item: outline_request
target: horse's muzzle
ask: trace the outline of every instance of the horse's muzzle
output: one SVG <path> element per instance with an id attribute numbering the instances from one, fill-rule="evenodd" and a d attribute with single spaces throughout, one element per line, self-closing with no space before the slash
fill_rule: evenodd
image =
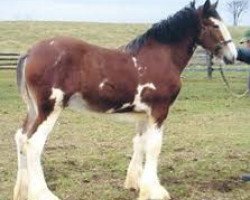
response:
<path id="1" fill-rule="evenodd" d="M 224 63 L 228 65 L 233 64 L 235 63 L 236 59 L 234 56 L 231 58 L 230 59 L 225 56 L 223 58 Z"/>

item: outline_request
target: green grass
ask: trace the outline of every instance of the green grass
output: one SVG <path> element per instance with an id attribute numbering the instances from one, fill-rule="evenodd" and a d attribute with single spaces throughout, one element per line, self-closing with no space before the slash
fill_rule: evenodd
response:
<path id="1" fill-rule="evenodd" d="M 99 45 L 109 47 L 117 47 L 124 44 L 132 39 L 137 34 L 141 33 L 149 27 L 149 25 L 141 24 L 117 24 L 95 23 L 66 22 L 0 22 L 0 51 L 4 51 L 25 52 L 29 48 L 36 42 L 42 39 L 49 38 L 62 35 L 80 38 L 89 42 Z"/>
<path id="2" fill-rule="evenodd" d="M 231 96 L 225 89 L 218 73 L 214 72 L 214 80 L 207 80 L 205 72 L 184 72 L 183 88 L 176 102 L 172 108 L 165 126 L 164 137 L 164 143 L 160 160 L 159 175 L 162 183 L 176 200 L 250 200 L 250 184 L 241 182 L 238 177 L 243 173 L 250 172 L 250 133 L 250 101 L 249 97 L 238 99 Z M 132 139 L 135 134 L 134 124 L 126 121 L 122 121 L 120 117 L 109 115 L 99 115 L 91 113 L 77 113 L 67 109 L 61 116 L 47 143 L 43 159 L 43 163 L 47 181 L 50 188 L 60 197 L 64 200 L 127 200 L 136 199 L 137 194 L 123 189 L 123 182 L 125 178 L 127 168 L 132 151 Z M 102 46 L 115 47 L 122 45 L 146 29 L 148 25 L 73 23 L 11 22 L 0 22 L 0 51 L 18 51 L 23 52 L 37 40 L 58 35 L 68 35 L 80 38 Z M 26 109 L 17 92 L 15 81 L 15 71 L 0 70 L 0 125 L 1 129 L 0 138 L 0 200 L 10 200 L 16 176 L 16 157 L 14 141 L 14 133 L 20 126 L 25 115 Z M 242 92 L 246 84 L 246 73 L 241 72 L 227 72 L 234 89 L 238 92 Z M 240 33 L 234 29 L 235 39 L 239 38 Z"/>
<path id="3" fill-rule="evenodd" d="M 21 52 L 25 52 L 29 48 L 36 42 L 42 39 L 49 38 L 56 36 L 62 35 L 80 38 L 89 42 L 99 45 L 109 47 L 117 47 L 125 44 L 132 39 L 137 35 L 142 33 L 151 26 L 148 24 L 119 24 L 97 23 L 66 22 L 0 22 L 0 51 L 9 52 L 7 51 Z M 244 33 L 249 27 L 231 27 L 230 31 L 236 43 L 238 43 L 242 37 Z"/>

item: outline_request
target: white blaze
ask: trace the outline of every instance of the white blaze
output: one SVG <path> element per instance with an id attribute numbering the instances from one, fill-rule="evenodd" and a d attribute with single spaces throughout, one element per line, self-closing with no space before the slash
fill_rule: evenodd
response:
<path id="1" fill-rule="evenodd" d="M 215 25 L 219 26 L 219 28 L 222 34 L 224 41 L 228 41 L 232 40 L 232 39 L 231 35 L 226 26 L 223 22 L 219 20 L 214 18 L 210 18 L 210 19 Z M 237 50 L 233 42 L 229 42 L 231 43 L 226 44 L 224 48 L 224 50 L 225 56 L 230 57 L 238 58 L 237 57 Z"/>

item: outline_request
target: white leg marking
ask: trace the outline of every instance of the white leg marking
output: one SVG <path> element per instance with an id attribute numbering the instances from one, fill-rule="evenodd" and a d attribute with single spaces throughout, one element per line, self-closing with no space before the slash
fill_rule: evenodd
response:
<path id="1" fill-rule="evenodd" d="M 16 134 L 15 137 L 16 145 L 17 149 L 18 167 L 16 185 L 15 183 L 13 199 L 16 200 L 26 200 L 28 196 L 28 177 L 27 164 L 27 160 L 26 155 L 20 152 L 22 152 L 23 145 L 26 143 L 27 139 L 26 135 L 24 134 L 22 134 L 22 129 L 19 129 Z"/>
<path id="2" fill-rule="evenodd" d="M 158 158 L 161 150 L 162 140 L 162 129 L 160 129 L 155 125 L 157 124 L 149 124 L 149 125 L 146 132 L 144 136 L 145 142 L 145 146 L 144 146 L 146 154 L 146 157 L 145 168 L 144 168 L 140 184 L 140 191 L 139 200 L 158 199 L 156 200 L 170 199 L 169 193 L 161 186 L 158 178 L 157 171 Z"/>
<path id="3" fill-rule="evenodd" d="M 65 51 L 61 51 L 63 52 L 60 52 L 55 61 L 53 65 L 53 67 L 58 65 L 58 64 L 61 60 L 65 54 Z M 53 42 L 53 44 L 54 44 L 54 43 Z"/>
<path id="4" fill-rule="evenodd" d="M 44 175 L 40 160 L 41 156 L 47 137 L 49 133 L 52 129 L 61 111 L 61 106 L 64 94 L 61 90 L 53 88 L 52 93 L 50 99 L 55 99 L 55 103 L 53 112 L 48 116 L 46 120 L 39 125 L 37 131 L 33 135 L 27 142 L 26 148 L 27 156 L 27 162 L 29 181 L 28 200 L 58 200 L 58 198 L 49 190 L 45 181 Z"/>
<path id="5" fill-rule="evenodd" d="M 128 168 L 127 175 L 125 183 L 125 188 L 128 189 L 132 189 L 139 190 L 140 179 L 142 174 L 143 166 L 142 168 L 143 160 L 143 138 L 139 134 L 135 136 L 133 140 L 133 155 Z"/>

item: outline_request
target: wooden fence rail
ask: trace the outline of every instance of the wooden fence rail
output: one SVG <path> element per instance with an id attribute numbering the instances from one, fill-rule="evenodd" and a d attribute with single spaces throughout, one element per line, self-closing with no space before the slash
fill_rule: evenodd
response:
<path id="1" fill-rule="evenodd" d="M 0 69 L 6 69 L 11 68 L 11 69 L 16 67 L 20 54 L 18 53 L 0 53 Z"/>

